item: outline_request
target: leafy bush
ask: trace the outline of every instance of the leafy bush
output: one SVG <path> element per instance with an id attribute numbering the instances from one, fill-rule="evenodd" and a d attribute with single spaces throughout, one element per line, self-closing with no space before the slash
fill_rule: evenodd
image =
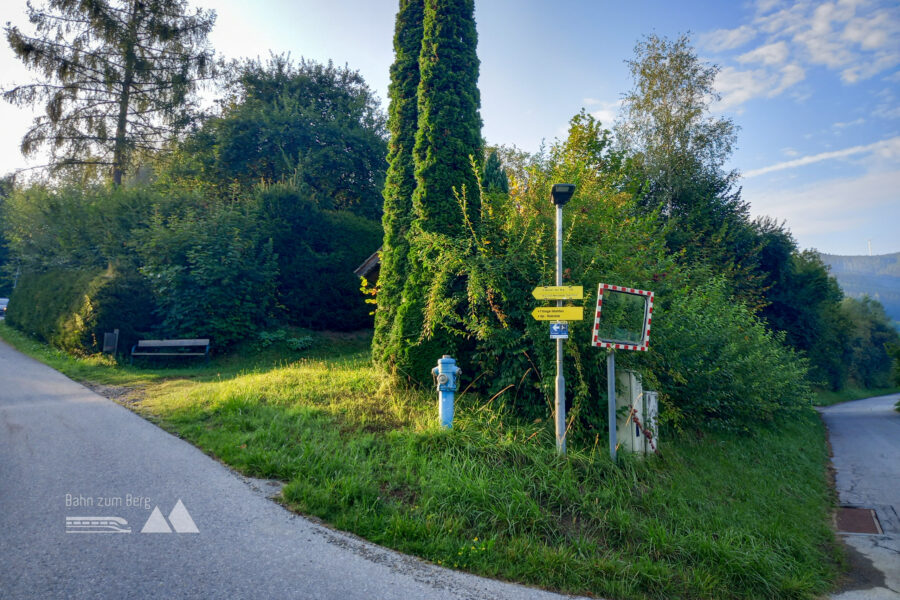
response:
<path id="1" fill-rule="evenodd" d="M 306 183 L 316 204 L 322 208 L 346 210 L 371 218 L 380 217 L 382 201 L 381 193 L 386 167 L 385 118 L 374 95 L 358 72 L 330 64 L 324 65 L 304 59 L 295 64 L 288 56 L 273 56 L 264 63 L 256 59 L 231 64 L 225 73 L 227 98 L 221 103 L 221 113 L 205 120 L 199 129 L 187 137 L 171 157 L 165 177 L 214 190 L 224 197 L 237 187 L 248 193 L 261 181 L 274 183 L 293 176 Z"/>
<path id="2" fill-rule="evenodd" d="M 37 273 L 49 270 L 98 270 L 112 265 L 119 273 L 145 274 L 159 310 L 154 334 L 169 337 L 199 336 L 215 338 L 217 346 L 227 346 L 279 317 L 288 323 L 318 329 L 352 330 L 371 326 L 372 320 L 353 270 L 381 244 L 381 224 L 343 211 L 321 210 L 305 183 L 291 183 L 263 186 L 230 202 L 206 198 L 200 193 L 163 183 L 152 186 L 110 188 L 103 186 L 33 186 L 15 191 L 3 203 L 3 232 L 16 259 L 23 269 Z M 66 345 L 81 348 L 80 341 Z"/>
<path id="3" fill-rule="evenodd" d="M 665 255 L 663 240 L 656 234 L 655 217 L 637 216 L 632 196 L 619 190 L 619 156 L 609 151 L 608 132 L 586 114 L 573 119 L 568 141 L 556 143 L 548 152 L 510 169 L 510 194 L 481 194 L 479 218 L 467 221 L 469 235 L 461 239 L 434 233 L 422 237 L 430 258 L 426 267 L 435 273 L 434 282 L 426 298 L 425 336 L 438 327 L 455 333 L 464 371 L 477 380 L 473 388 L 491 396 L 504 392 L 499 400 L 532 417 L 542 416 L 554 390 L 555 354 L 546 322 L 535 321 L 530 312 L 541 303 L 532 297 L 534 287 L 553 284 L 555 277 L 555 209 L 548 199 L 552 182 L 575 182 L 578 191 L 564 209 L 564 285 L 582 285 L 586 291 L 586 320 L 570 323 L 570 341 L 565 345 L 567 390 L 575 412 L 592 427 L 601 428 L 603 416 L 596 399 L 598 390 L 605 390 L 605 370 L 599 367 L 606 353 L 590 346 L 592 291 L 602 282 L 646 288 L 674 265 Z M 430 376 L 432 357 L 415 357 L 413 377 Z M 623 357 L 622 366 L 635 365 L 636 356 Z M 467 198 L 459 198 L 468 214 Z"/>
<path id="4" fill-rule="evenodd" d="M 276 263 L 271 241 L 263 238 L 252 210 L 240 205 L 214 203 L 206 208 L 187 207 L 178 214 L 164 216 L 158 212 L 152 217 L 149 228 L 139 234 L 137 248 L 142 264 L 141 271 L 147 278 L 159 305 L 160 331 L 163 335 L 177 337 L 209 337 L 218 348 L 231 345 L 267 325 L 274 308 Z"/>
<path id="5" fill-rule="evenodd" d="M 811 404 L 811 392 L 807 376 L 807 361 L 785 345 L 783 333 L 774 334 L 741 303 L 729 297 L 726 279 L 720 276 L 707 276 L 703 274 L 694 285 L 687 285 L 663 295 L 654 315 L 654 348 L 648 357 L 648 364 L 666 397 L 670 421 L 717 429 L 745 429 L 749 423 L 771 421 L 777 414 L 795 412 Z"/>
<path id="6" fill-rule="evenodd" d="M 261 349 L 268 348 L 277 344 L 283 344 L 293 351 L 299 352 L 308 349 L 314 345 L 314 338 L 311 336 L 288 337 L 288 332 L 284 329 L 279 329 L 273 332 L 262 331 L 258 335 L 257 348 Z"/>
<path id="7" fill-rule="evenodd" d="M 864 295 L 861 299 L 844 298 L 841 304 L 841 311 L 849 323 L 849 374 L 852 380 L 865 388 L 876 388 L 890 386 L 893 361 L 890 351 L 891 345 L 900 345 L 900 336 L 893 327 L 881 303 Z"/>
<path id="8" fill-rule="evenodd" d="M 68 185 L 52 188 L 41 185 L 34 185 L 23 189 L 17 189 L 4 202 L 0 221 L 11 252 L 23 269 L 38 272 L 48 269 L 81 269 L 104 268 L 111 264 L 129 271 L 136 270 L 136 257 L 131 244 L 134 232 L 146 226 L 153 207 L 166 202 L 178 203 L 181 197 L 165 198 L 150 188 L 112 188 L 100 185 L 79 187 Z"/>
<path id="9" fill-rule="evenodd" d="M 119 349 L 123 352 L 151 328 L 154 302 L 146 281 L 136 273 L 122 273 L 111 269 L 77 270 L 57 269 L 39 273 L 29 271 L 23 272 L 11 298 L 7 319 L 9 324 L 58 348 L 78 354 L 90 354 L 102 351 L 103 333 L 119 329 Z"/>
<path id="10" fill-rule="evenodd" d="M 900 386 L 900 343 L 896 343 L 890 345 L 887 349 L 892 359 L 892 383 L 896 386 Z M 898 407 L 900 407 L 900 402 L 898 402 Z"/>

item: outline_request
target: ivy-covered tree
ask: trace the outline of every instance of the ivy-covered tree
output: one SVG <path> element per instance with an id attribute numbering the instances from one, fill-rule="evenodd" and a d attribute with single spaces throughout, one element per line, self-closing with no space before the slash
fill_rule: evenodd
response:
<path id="1" fill-rule="evenodd" d="M 408 272 L 409 249 L 408 234 L 412 218 L 412 198 L 416 185 L 413 152 L 418 124 L 419 57 L 422 45 L 424 0 L 401 0 L 396 20 L 394 42 L 395 60 L 390 70 L 391 80 L 388 93 L 390 101 L 388 123 L 390 138 L 388 157 L 389 164 L 383 193 L 384 201 L 383 225 L 384 239 L 380 255 L 381 264 L 378 285 L 373 351 L 376 361 L 386 361 L 390 359 L 383 354 L 389 342 L 397 310 L 402 301 L 402 292 Z"/>
<path id="2" fill-rule="evenodd" d="M 408 270 L 390 341 L 384 352 L 382 364 L 387 370 L 415 380 L 427 380 L 430 368 L 442 354 L 455 352 L 459 341 L 440 323 L 427 321 L 427 305 L 441 302 L 440 298 L 429 297 L 435 271 L 433 263 L 437 256 L 432 234 L 463 237 L 466 229 L 460 197 L 466 199 L 469 219 L 477 223 L 480 212 L 480 197 L 473 162 L 480 163 L 483 155 L 483 141 L 481 136 L 480 95 L 477 85 L 479 65 L 473 0 L 425 0 L 422 42 L 419 58 L 418 121 L 414 150 L 416 186 L 412 199 L 413 219 L 410 226 Z"/>
<path id="3" fill-rule="evenodd" d="M 45 104 L 45 114 L 38 116 L 20 144 L 23 153 L 28 156 L 48 146 L 53 168 L 75 165 L 102 165 L 110 168 L 113 183 L 120 184 L 134 152 L 155 150 L 188 122 L 196 83 L 212 74 L 213 53 L 206 39 L 215 21 L 215 12 L 198 9 L 189 15 L 186 0 L 49 0 L 46 9 L 28 5 L 29 19 L 37 31 L 33 36 L 25 35 L 18 27 L 7 25 L 5 31 L 8 42 L 18 58 L 43 77 L 38 81 L 4 91 L 5 99 L 17 105 Z"/>

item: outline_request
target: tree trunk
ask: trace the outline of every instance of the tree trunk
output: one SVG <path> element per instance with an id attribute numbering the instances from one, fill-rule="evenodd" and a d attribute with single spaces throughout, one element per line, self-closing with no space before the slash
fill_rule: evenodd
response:
<path id="1" fill-rule="evenodd" d="M 124 41 L 125 47 L 125 61 L 122 88 L 119 98 L 119 111 L 117 120 L 113 158 L 112 174 L 113 184 L 119 187 L 123 177 L 127 146 L 127 119 L 130 100 L 130 93 L 133 81 L 136 58 L 135 51 L 137 32 L 140 20 L 139 7 L 140 2 L 136 1 L 132 7 L 131 18 L 128 35 Z"/>

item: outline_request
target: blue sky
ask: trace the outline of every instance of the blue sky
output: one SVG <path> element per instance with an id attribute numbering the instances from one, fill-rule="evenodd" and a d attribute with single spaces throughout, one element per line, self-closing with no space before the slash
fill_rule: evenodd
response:
<path id="1" fill-rule="evenodd" d="M 481 74 L 483 133 L 489 143 L 515 145 L 530 152 L 565 132 L 568 120 L 583 107 L 611 126 L 622 94 L 632 85 L 624 61 L 632 56 L 635 43 L 646 33 L 672 37 L 689 31 L 700 56 L 722 68 L 716 84 L 723 99 L 713 107 L 716 113 L 733 119 L 740 128 L 738 146 L 728 166 L 742 172 L 743 195 L 754 215 L 767 214 L 786 222 L 802 247 L 840 254 L 866 254 L 869 240 L 874 254 L 900 251 L 900 4 L 889 0 L 837 0 L 833 2 L 758 0 L 745 2 L 534 0 L 476 0 Z M 396 0 L 295 0 L 271 1 L 219 0 L 198 4 L 217 10 L 219 19 L 211 39 L 217 50 L 228 57 L 267 56 L 271 50 L 357 68 L 382 99 L 386 98 Z M 3 171 L 24 165 L 16 146 L 30 119 L 26 112 L 2 105 L 0 113 L 7 134 L 0 142 Z M 3 87 L 27 77 L 7 50 L 0 59 Z M 1 20 L 26 25 L 18 1 L 4 0 Z"/>

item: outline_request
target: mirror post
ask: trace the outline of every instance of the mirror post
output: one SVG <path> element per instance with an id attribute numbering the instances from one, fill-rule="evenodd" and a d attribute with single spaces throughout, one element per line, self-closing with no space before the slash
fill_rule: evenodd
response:
<path id="1" fill-rule="evenodd" d="M 565 381 L 563 371 L 563 339 L 556 339 L 556 364 L 557 370 L 555 382 L 555 427 L 557 451 L 560 456 L 566 455 L 566 427 L 565 404 Z M 563 286 L 562 248 L 563 238 L 563 206 L 569 201 L 575 190 L 575 184 L 553 184 L 551 192 L 551 201 L 556 207 L 556 277 L 555 286 Z M 563 307 L 563 300 L 557 300 L 557 307 Z"/>
<path id="2" fill-rule="evenodd" d="M 608 353 L 607 359 L 608 397 L 608 428 L 610 456 L 612 461 L 616 462 L 616 410 L 615 367 L 615 350 L 611 348 Z"/>

